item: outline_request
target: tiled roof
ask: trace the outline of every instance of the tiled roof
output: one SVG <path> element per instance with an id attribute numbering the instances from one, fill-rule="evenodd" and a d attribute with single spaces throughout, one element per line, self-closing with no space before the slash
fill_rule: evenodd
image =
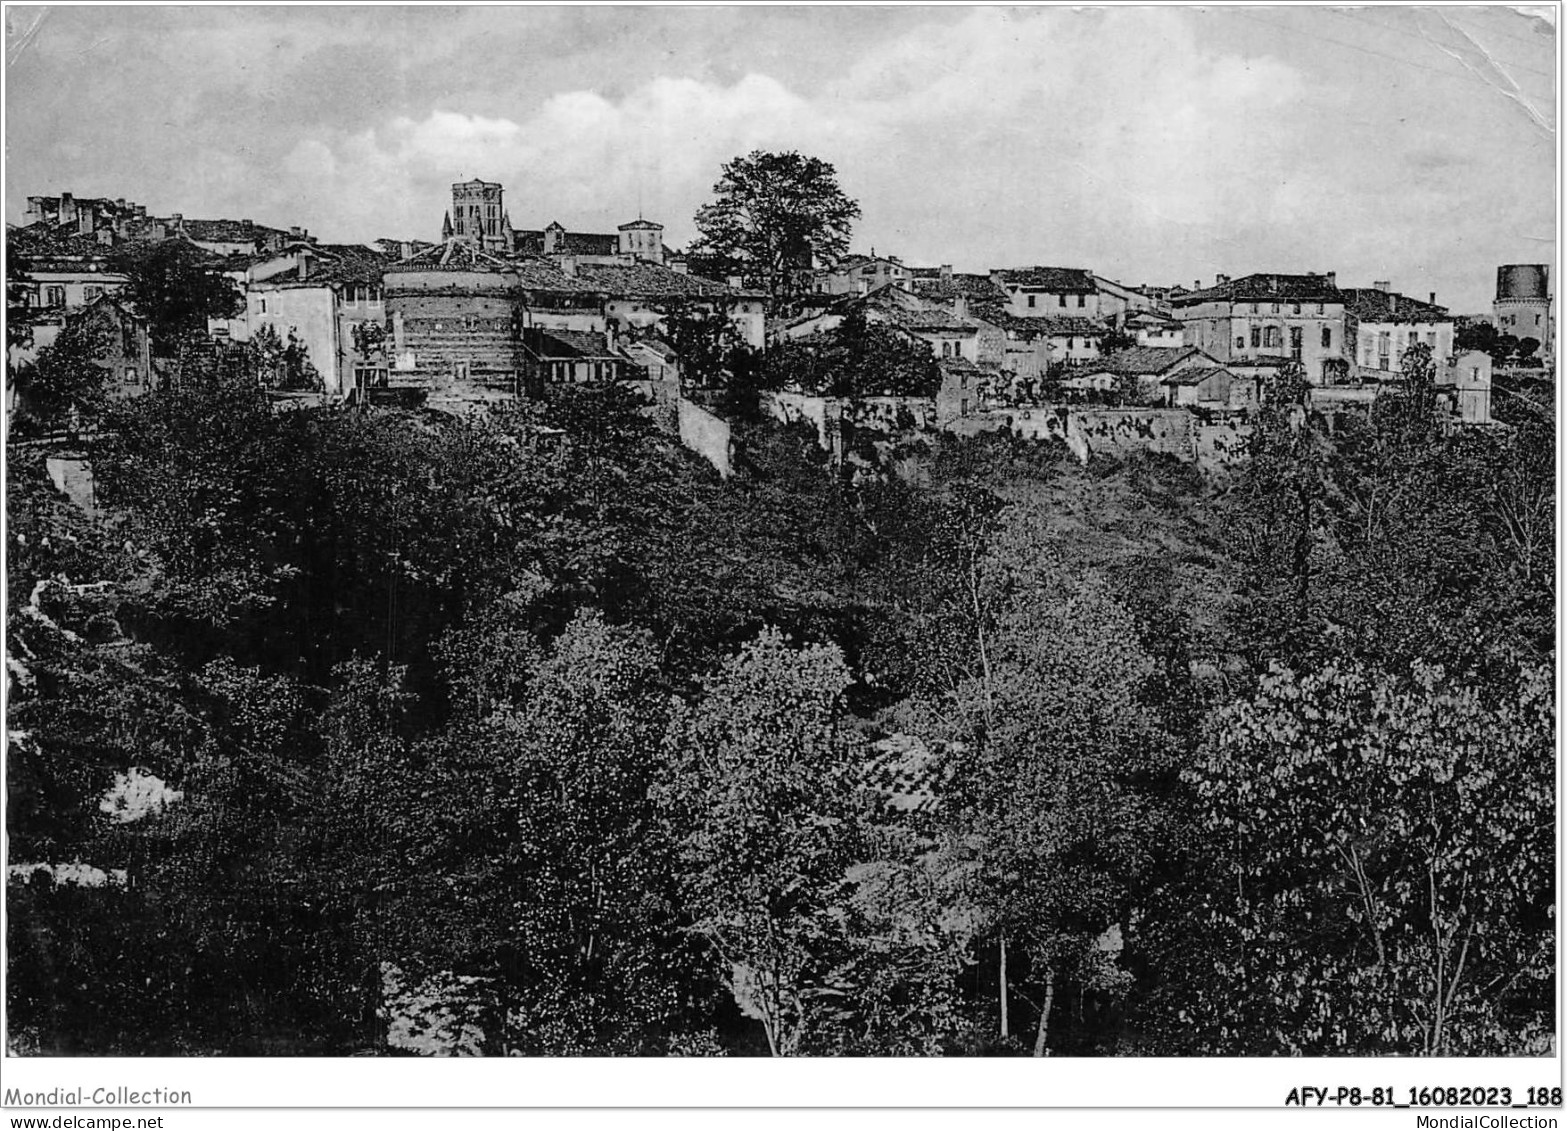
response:
<path id="1" fill-rule="evenodd" d="M 1102 336 L 1108 332 L 1104 325 L 1087 318 L 1071 316 L 1067 317 L 1049 317 L 1032 320 L 1045 324 L 1045 333 L 1049 336 Z"/>
<path id="2" fill-rule="evenodd" d="M 979 325 L 973 320 L 958 316 L 942 308 L 918 309 L 912 310 L 888 304 L 871 304 L 877 310 L 883 313 L 890 322 L 904 329 L 929 332 L 946 331 L 976 331 Z"/>
<path id="3" fill-rule="evenodd" d="M 550 260 L 539 258 L 518 258 L 508 263 L 506 270 L 515 275 L 519 286 L 527 290 L 567 293 L 591 293 L 601 289 L 590 281 L 569 276 Z"/>
<path id="4" fill-rule="evenodd" d="M 187 237 L 193 240 L 212 242 L 251 242 L 276 236 L 288 236 L 289 232 L 256 224 L 249 221 L 225 219 L 208 220 L 194 219 L 184 219 L 180 229 Z"/>
<path id="5" fill-rule="evenodd" d="M 478 271 L 503 272 L 513 267 L 509 261 L 493 254 L 479 250 L 466 242 L 453 240 L 440 244 L 432 245 L 414 253 L 410 258 L 388 265 L 388 273 L 404 271 Z"/>
<path id="6" fill-rule="evenodd" d="M 103 260 L 111 249 L 100 243 L 94 235 L 80 235 L 74 224 L 60 225 L 42 221 L 25 227 L 9 228 L 7 232 L 8 253 L 41 263 L 50 260 Z"/>
<path id="7" fill-rule="evenodd" d="M 1213 301 L 1271 302 L 1278 301 L 1318 301 L 1339 303 L 1344 301 L 1344 295 L 1325 275 L 1261 273 L 1244 276 L 1206 289 L 1172 297 L 1172 305 L 1187 306 Z"/>
<path id="8" fill-rule="evenodd" d="M 1179 327 L 1181 323 L 1169 315 L 1158 311 L 1138 311 L 1129 314 L 1126 320 L 1128 325 L 1139 323 L 1150 323 Z"/>
<path id="9" fill-rule="evenodd" d="M 1035 266 L 1027 268 L 1005 269 L 995 273 L 1002 284 L 1032 289 L 1040 289 L 1055 293 L 1096 293 L 1098 288 L 1091 271 L 1087 269 Z"/>
<path id="10" fill-rule="evenodd" d="M 1233 376 L 1229 371 L 1221 367 L 1192 367 L 1166 377 L 1162 379 L 1161 384 L 1180 386 L 1192 386 L 1197 385 L 1215 375 Z"/>
<path id="11" fill-rule="evenodd" d="M 1281 368 L 1289 364 L 1292 359 L 1279 355 L 1268 355 L 1264 354 L 1247 357 L 1233 357 L 1228 364 L 1233 368 Z"/>
<path id="12" fill-rule="evenodd" d="M 535 339 L 539 346 L 538 352 L 540 356 L 554 358 L 621 358 L 616 352 L 606 344 L 603 335 L 581 331 L 549 329 L 540 331 Z"/>
<path id="13" fill-rule="evenodd" d="M 640 262 L 628 265 L 581 264 L 578 268 L 577 279 L 584 284 L 613 295 L 633 297 L 736 297 L 743 293 L 718 282 L 693 275 L 677 272 L 665 267 Z"/>
<path id="14" fill-rule="evenodd" d="M 1137 347 L 1112 354 L 1098 362 L 1100 369 L 1120 374 L 1133 375 L 1154 375 L 1166 373 L 1176 365 L 1195 356 L 1202 356 L 1201 351 L 1192 346 L 1178 349 L 1149 347 Z"/>
<path id="15" fill-rule="evenodd" d="M 988 277 L 983 275 L 954 273 L 950 278 L 924 276 L 915 278 L 912 282 L 914 292 L 924 297 L 936 300 L 950 301 L 959 297 L 992 299 L 1004 302 L 1007 293 Z"/>
<path id="16" fill-rule="evenodd" d="M 363 248 L 347 245 L 347 254 L 335 251 L 308 261 L 306 279 L 299 279 L 296 272 L 287 272 L 254 285 L 280 289 L 294 289 L 344 283 L 380 283 L 390 262 L 389 258 Z M 340 249 L 345 245 L 329 245 Z"/>
<path id="17" fill-rule="evenodd" d="M 1347 302 L 1346 310 L 1360 321 L 1382 323 L 1435 322 L 1449 321 L 1453 318 L 1447 309 L 1398 294 L 1375 289 L 1344 289 Z"/>
<path id="18" fill-rule="evenodd" d="M 563 230 L 555 253 L 583 255 L 615 255 L 619 253 L 619 236 L 615 233 L 572 233 Z M 545 255 L 544 230 L 514 230 L 513 235 L 513 251 L 518 254 L 531 255 Z"/>

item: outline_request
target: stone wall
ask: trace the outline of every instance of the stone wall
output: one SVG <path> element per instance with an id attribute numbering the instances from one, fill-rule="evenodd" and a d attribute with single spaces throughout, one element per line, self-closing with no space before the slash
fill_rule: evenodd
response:
<path id="1" fill-rule="evenodd" d="M 502 294 L 461 295 L 426 293 L 388 295 L 387 307 L 393 324 L 393 363 L 389 376 L 391 386 L 429 387 L 451 378 L 459 365 L 466 365 L 472 378 L 478 379 L 482 375 L 512 375 L 521 369 L 518 346 L 514 339 L 512 302 Z"/>
<path id="2" fill-rule="evenodd" d="M 1193 417 L 1188 411 L 1176 410 L 1099 408 L 1090 410 L 1070 410 L 1067 415 L 1067 442 L 1081 461 L 1096 456 L 1121 458 L 1135 451 L 1146 451 L 1170 454 L 1185 460 L 1193 459 Z"/>
<path id="3" fill-rule="evenodd" d="M 1251 423 L 1234 419 L 1203 423 L 1196 423 L 1193 432 L 1196 462 L 1202 467 L 1212 467 L 1232 463 L 1245 457 L 1248 442 L 1253 430 Z"/>
<path id="4" fill-rule="evenodd" d="M 707 459 L 724 479 L 731 475 L 731 430 L 727 422 L 682 397 L 677 404 L 679 437 L 686 447 Z"/>

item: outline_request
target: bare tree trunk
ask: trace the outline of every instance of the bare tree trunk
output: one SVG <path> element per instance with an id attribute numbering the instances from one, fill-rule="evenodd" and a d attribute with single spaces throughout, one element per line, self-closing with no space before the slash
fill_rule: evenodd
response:
<path id="1" fill-rule="evenodd" d="M 1000 977 L 999 999 L 1000 1005 L 1000 1035 L 1004 1038 L 1009 1037 L 1008 1002 L 1007 959 L 1005 937 L 1001 937 L 999 949 Z"/>
<path id="2" fill-rule="evenodd" d="M 1047 1044 L 1049 1019 L 1052 1011 L 1055 992 L 1054 973 L 1053 968 L 1046 968 L 1046 985 L 1044 1001 L 1040 1014 L 1033 1052 L 1035 1058 L 1049 1056 Z"/>

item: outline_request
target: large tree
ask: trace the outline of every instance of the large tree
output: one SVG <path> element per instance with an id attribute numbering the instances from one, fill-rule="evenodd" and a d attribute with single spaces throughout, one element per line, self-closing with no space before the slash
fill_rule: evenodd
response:
<path id="1" fill-rule="evenodd" d="M 1549 667 L 1524 665 L 1487 673 L 1495 693 L 1466 677 L 1417 660 L 1404 674 L 1355 664 L 1327 666 L 1303 676 L 1277 665 L 1261 681 L 1256 696 L 1214 714 L 1197 763 L 1186 773 L 1208 858 L 1190 871 L 1198 889 L 1182 899 L 1181 953 L 1167 960 L 1180 974 L 1179 1031 L 1183 1051 L 1305 1055 L 1517 1055 L 1549 1044 L 1554 904 L 1552 877 L 1554 705 Z"/>
<path id="2" fill-rule="evenodd" d="M 123 295 L 148 319 L 153 350 L 161 356 L 171 356 L 180 337 L 193 333 L 205 333 L 209 318 L 231 318 L 242 310 L 242 298 L 236 286 L 213 266 L 213 259 L 196 246 L 179 240 L 167 240 L 123 255 L 119 265 L 129 278 Z"/>
<path id="3" fill-rule="evenodd" d="M 793 266 L 810 267 L 810 257 L 834 260 L 847 250 L 853 222 L 861 215 L 858 203 L 846 196 L 838 183 L 836 170 L 827 162 L 795 152 L 770 153 L 759 150 L 727 162 L 714 189 L 715 200 L 699 208 L 694 219 L 701 236 L 692 251 L 717 256 L 734 263 L 741 273 L 765 289 L 772 300 L 789 297 L 794 288 Z"/>

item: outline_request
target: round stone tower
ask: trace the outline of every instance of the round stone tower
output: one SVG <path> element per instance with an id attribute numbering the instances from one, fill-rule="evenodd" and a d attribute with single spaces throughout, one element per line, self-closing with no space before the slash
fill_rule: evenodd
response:
<path id="1" fill-rule="evenodd" d="M 1516 264 L 1499 266 L 1497 273 L 1497 285 L 1493 309 L 1496 327 L 1501 333 L 1511 335 L 1519 339 L 1534 338 L 1540 343 L 1540 356 L 1552 359 L 1554 352 L 1554 316 L 1548 264 Z"/>

